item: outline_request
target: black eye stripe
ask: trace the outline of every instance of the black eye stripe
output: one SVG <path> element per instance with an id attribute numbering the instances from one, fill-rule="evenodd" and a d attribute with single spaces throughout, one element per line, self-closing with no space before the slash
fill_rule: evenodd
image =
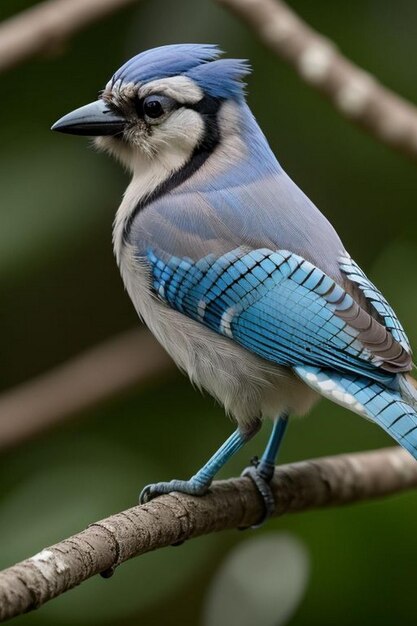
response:
<path id="1" fill-rule="evenodd" d="M 216 116 L 224 100 L 222 99 L 206 95 L 201 100 L 196 103 L 182 103 L 170 97 L 170 111 L 178 110 L 180 108 L 186 108 L 195 111 L 201 115 Z M 142 118 L 144 117 L 144 103 L 147 98 L 151 98 L 152 95 L 141 98 L 135 98 L 134 104 L 137 115 Z M 154 98 L 161 97 L 158 94 L 154 94 Z"/>
<path id="2" fill-rule="evenodd" d="M 223 101 L 222 99 L 217 98 L 207 95 L 205 95 L 201 100 L 196 103 L 192 104 L 185 104 L 186 107 L 199 113 L 203 115 L 215 116 L 218 112 Z"/>
<path id="3" fill-rule="evenodd" d="M 134 105 L 136 113 L 137 113 L 138 117 L 143 117 L 143 98 L 136 98 L 138 97 L 134 98 Z"/>

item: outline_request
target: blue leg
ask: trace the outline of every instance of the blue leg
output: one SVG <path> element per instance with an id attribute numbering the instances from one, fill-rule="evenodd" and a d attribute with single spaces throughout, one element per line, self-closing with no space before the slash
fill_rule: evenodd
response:
<path id="1" fill-rule="evenodd" d="M 188 480 L 175 480 L 147 485 L 142 491 L 139 498 L 140 503 L 145 503 L 158 496 L 164 494 L 174 491 L 185 493 L 192 495 L 203 495 L 208 489 L 214 477 L 217 473 L 234 454 L 243 447 L 245 443 L 257 433 L 261 424 L 257 421 L 251 430 L 243 431 L 238 428 L 223 444 L 202 468 L 193 476 Z"/>
<path id="2" fill-rule="evenodd" d="M 275 420 L 271 434 L 264 452 L 260 460 L 255 462 L 253 466 L 247 467 L 241 475 L 248 476 L 252 479 L 264 501 L 265 510 L 263 518 L 254 527 L 258 527 L 264 523 L 274 510 L 275 504 L 269 484 L 273 476 L 277 457 L 288 423 L 288 415 L 284 414 Z"/>
<path id="3" fill-rule="evenodd" d="M 259 473 L 263 478 L 269 482 L 272 478 L 278 455 L 288 424 L 288 416 L 284 415 L 274 420 L 273 428 L 266 447 L 257 467 Z"/>

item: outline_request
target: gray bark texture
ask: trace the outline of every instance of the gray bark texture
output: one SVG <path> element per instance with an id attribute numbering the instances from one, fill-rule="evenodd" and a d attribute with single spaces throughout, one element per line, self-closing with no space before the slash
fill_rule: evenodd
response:
<path id="1" fill-rule="evenodd" d="M 0 572 L 0 620 L 3 621 L 36 608 L 94 575 L 100 573 L 107 577 L 124 561 L 153 550 L 180 543 L 191 538 L 227 529 L 248 527 L 256 523 L 262 515 L 262 502 L 250 478 L 237 478 L 215 482 L 207 495 L 199 498 L 177 493 L 162 496 L 145 505 L 135 507 L 92 524 L 81 532 L 59 543 L 45 549 L 28 559 Z M 379 497 L 417 487 L 417 463 L 405 450 L 395 447 L 377 451 L 317 459 L 277 467 L 271 484 L 276 504 L 275 516 L 304 511 L 313 508 L 347 504 Z"/>

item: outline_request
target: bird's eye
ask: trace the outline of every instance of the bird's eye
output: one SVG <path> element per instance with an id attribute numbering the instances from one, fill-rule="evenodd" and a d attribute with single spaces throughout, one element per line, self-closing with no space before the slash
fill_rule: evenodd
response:
<path id="1" fill-rule="evenodd" d="M 145 99 L 143 103 L 143 111 L 145 115 L 149 118 L 153 119 L 157 119 L 163 115 L 165 111 L 160 99 L 154 96 L 150 96 Z"/>

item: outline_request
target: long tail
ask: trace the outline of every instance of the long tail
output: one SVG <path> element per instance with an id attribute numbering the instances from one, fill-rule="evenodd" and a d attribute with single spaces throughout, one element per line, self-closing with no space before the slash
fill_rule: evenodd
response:
<path id="1" fill-rule="evenodd" d="M 365 377 L 346 374 L 313 367 L 296 367 L 295 371 L 300 378 L 320 394 L 378 424 L 394 439 L 417 459 L 417 386 L 417 382 L 409 376 L 398 375 L 397 388 L 390 388 Z"/>

